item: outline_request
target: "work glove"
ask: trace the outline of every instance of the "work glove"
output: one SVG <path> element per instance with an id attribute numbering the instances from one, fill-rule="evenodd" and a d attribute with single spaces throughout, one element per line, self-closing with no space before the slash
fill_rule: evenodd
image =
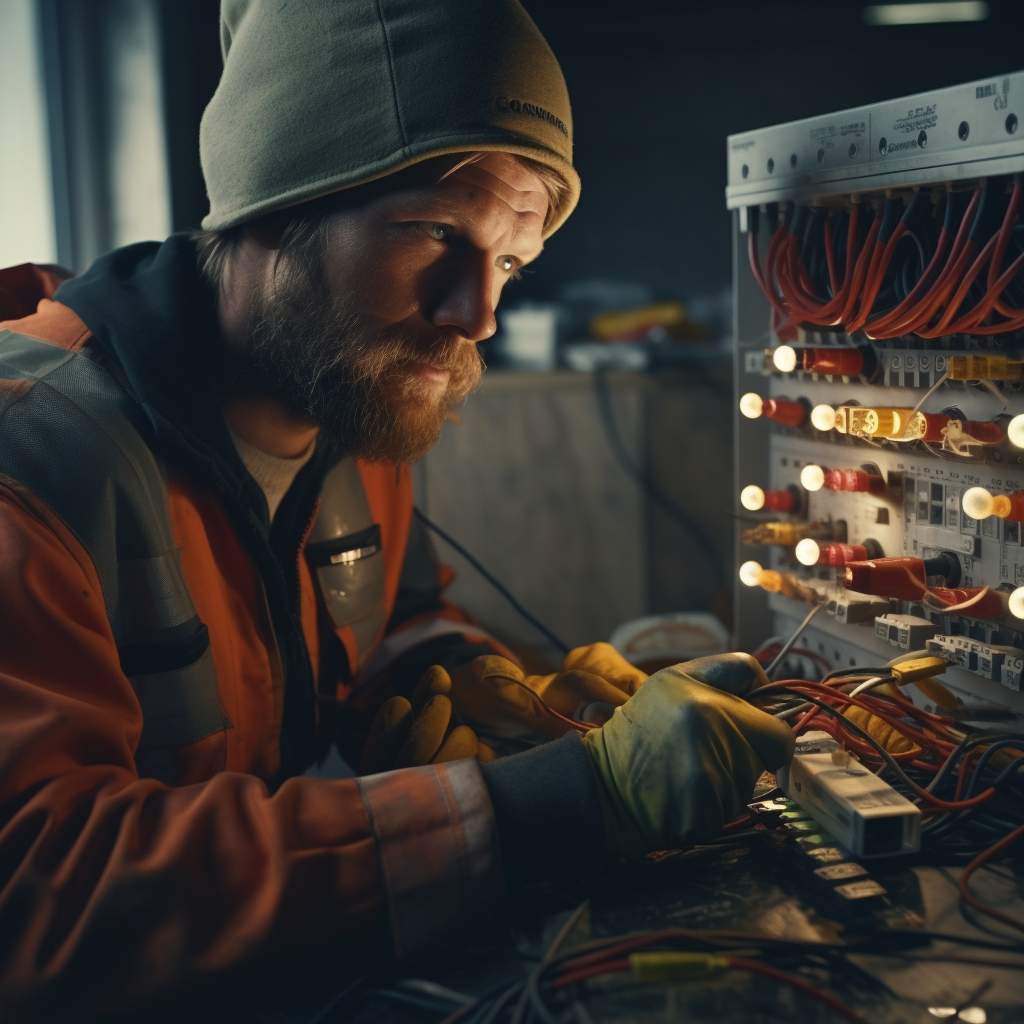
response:
<path id="1" fill-rule="evenodd" d="M 738 816 L 751 798 L 758 777 L 767 769 L 773 771 L 789 763 L 795 744 L 790 726 L 752 706 L 742 696 L 768 681 L 761 666 L 748 654 L 729 654 L 699 659 L 658 671 L 602 726 L 588 731 L 582 738 L 596 776 L 610 852 L 615 856 L 641 856 L 653 850 L 675 848 L 714 837 L 726 822 Z"/>
<path id="2" fill-rule="evenodd" d="M 452 684 L 448 674 L 441 666 L 432 666 L 421 678 L 410 700 L 402 696 L 393 696 L 382 705 L 375 716 L 357 768 L 359 775 L 367 775 L 399 768 L 436 764 L 471 757 L 484 761 L 492 760 L 496 754 L 486 745 L 480 742 L 476 734 L 470 727 L 454 720 L 452 703 L 448 695 Z"/>
<path id="3" fill-rule="evenodd" d="M 497 655 L 482 656 L 452 672 L 450 697 L 460 718 L 485 736 L 517 739 L 535 742 L 556 738 L 571 730 L 574 726 L 549 713 L 548 707 L 565 718 L 598 722 L 607 720 L 616 707 L 623 705 L 647 679 L 647 675 L 626 661 L 609 643 L 597 643 L 573 649 L 564 657 L 560 672 L 543 675 L 528 675 L 510 661 Z"/>

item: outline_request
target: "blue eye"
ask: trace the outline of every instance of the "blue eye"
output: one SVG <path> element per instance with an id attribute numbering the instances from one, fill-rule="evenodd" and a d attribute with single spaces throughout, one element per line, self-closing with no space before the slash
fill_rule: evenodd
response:
<path id="1" fill-rule="evenodd" d="M 433 238 L 437 240 L 444 241 L 449 238 L 451 229 L 448 225 L 437 223 L 431 223 L 426 226 L 427 233 Z"/>

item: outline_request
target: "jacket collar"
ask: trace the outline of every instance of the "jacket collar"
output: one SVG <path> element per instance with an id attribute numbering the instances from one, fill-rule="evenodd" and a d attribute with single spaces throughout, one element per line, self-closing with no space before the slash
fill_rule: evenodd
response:
<path id="1" fill-rule="evenodd" d="M 213 287 L 198 272 L 195 247 L 187 233 L 175 233 L 163 243 L 140 243 L 117 249 L 96 260 L 86 273 L 61 285 L 54 298 L 72 309 L 86 324 L 99 345 L 117 361 L 134 396 L 153 426 L 162 445 L 195 468 L 228 495 L 259 507 L 262 497 L 236 451 L 220 409 L 216 385 L 221 342 Z"/>

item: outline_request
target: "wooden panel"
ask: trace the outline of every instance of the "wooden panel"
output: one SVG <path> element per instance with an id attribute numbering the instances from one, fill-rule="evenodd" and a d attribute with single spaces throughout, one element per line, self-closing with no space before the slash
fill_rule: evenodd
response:
<path id="1" fill-rule="evenodd" d="M 709 560 L 701 550 L 707 546 L 656 504 L 651 507 L 650 529 L 652 556 L 650 602 L 652 611 L 711 609 L 729 625 L 733 570 L 732 460 L 733 416 L 732 387 L 726 370 L 699 372 L 679 372 L 659 378 L 659 386 L 651 391 L 648 406 L 648 455 L 651 475 L 658 488 L 693 520 L 713 547 L 714 557 Z M 716 562 L 721 568 L 718 573 L 712 570 Z"/>
<path id="2" fill-rule="evenodd" d="M 646 613 L 648 585 L 644 496 L 616 465 L 601 428 L 591 377 L 572 373 L 534 374 L 493 372 L 461 411 L 462 425 L 448 424 L 438 447 L 414 469 L 417 498 L 426 513 L 478 557 L 534 615 L 572 646 L 606 638 L 618 623 Z M 444 560 L 459 572 L 449 595 L 494 631 L 517 642 L 544 649 L 547 642 L 512 610 L 499 594 L 442 541 L 437 544 Z M 632 375 L 612 376 L 617 415 L 627 447 L 639 458 L 645 378 Z"/>

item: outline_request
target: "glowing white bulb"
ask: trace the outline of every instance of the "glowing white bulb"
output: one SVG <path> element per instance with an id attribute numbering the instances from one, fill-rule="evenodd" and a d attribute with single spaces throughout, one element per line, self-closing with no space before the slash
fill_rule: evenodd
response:
<path id="1" fill-rule="evenodd" d="M 981 520 L 987 518 L 993 514 L 994 508 L 994 500 L 990 492 L 981 487 L 973 487 L 964 492 L 962 499 L 963 512 L 972 519 Z"/>
<path id="2" fill-rule="evenodd" d="M 823 404 L 813 408 L 810 415 L 811 422 L 814 427 L 820 431 L 828 431 L 834 428 L 836 421 L 836 411 L 831 405 Z"/>
<path id="3" fill-rule="evenodd" d="M 781 345 L 774 350 L 773 355 L 773 362 L 777 370 L 784 373 L 792 372 L 796 368 L 797 362 L 797 355 L 795 349 L 788 345 Z"/>
<path id="4" fill-rule="evenodd" d="M 741 397 L 739 403 L 740 412 L 747 418 L 754 419 L 758 418 L 762 415 L 763 399 L 757 394 L 752 392 L 748 392 Z"/>
<path id="5" fill-rule="evenodd" d="M 958 1015 L 958 1019 L 966 1024 L 986 1024 L 987 1020 L 987 1014 L 984 1008 L 977 1006 L 970 1006 L 959 1010 Z"/>
<path id="6" fill-rule="evenodd" d="M 763 508 L 765 503 L 765 495 L 763 490 L 759 487 L 755 485 L 749 485 L 741 490 L 740 500 L 742 507 L 749 511 L 757 511 Z"/>
<path id="7" fill-rule="evenodd" d="M 807 491 L 814 492 L 819 490 L 823 487 L 825 478 L 824 471 L 820 466 L 813 464 L 809 464 L 804 467 L 801 472 L 800 479 L 801 484 Z"/>
<path id="8" fill-rule="evenodd" d="M 1007 426 L 1007 436 L 1011 443 L 1020 448 L 1024 448 L 1024 414 L 1020 414 L 1012 418 Z"/>
<path id="9" fill-rule="evenodd" d="M 1008 607 L 1010 614 L 1019 619 L 1024 619 L 1024 586 L 1014 590 L 1010 595 L 1008 601 Z"/>
<path id="10" fill-rule="evenodd" d="M 820 554 L 820 548 L 817 542 L 811 538 L 804 538 L 796 545 L 794 553 L 797 560 L 802 564 L 806 566 L 812 566 L 817 564 Z"/>
<path id="11" fill-rule="evenodd" d="M 752 560 L 744 563 L 740 566 L 739 573 L 740 580 L 744 585 L 753 587 L 758 585 L 763 573 L 762 566 L 757 562 Z"/>

